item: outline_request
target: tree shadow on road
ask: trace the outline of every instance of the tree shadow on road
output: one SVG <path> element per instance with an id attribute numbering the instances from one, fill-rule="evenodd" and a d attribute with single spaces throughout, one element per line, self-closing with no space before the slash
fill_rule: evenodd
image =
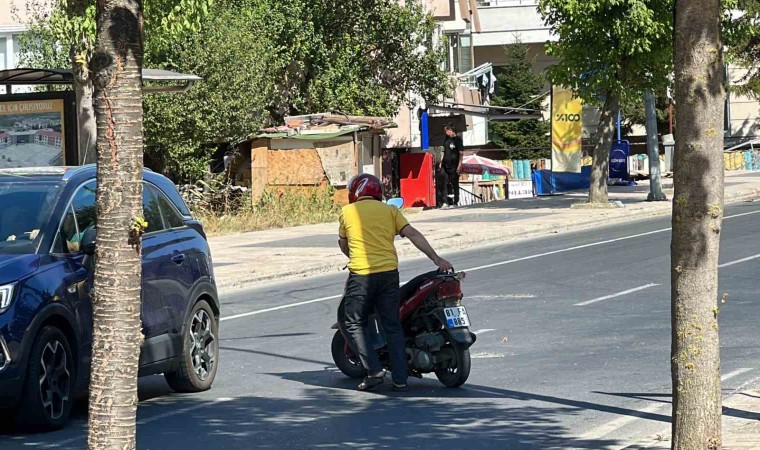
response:
<path id="1" fill-rule="evenodd" d="M 436 398 L 391 396 L 371 393 L 357 395 L 353 392 L 326 388 L 305 390 L 299 398 L 278 398 L 244 397 L 198 409 L 174 418 L 167 418 L 149 429 L 140 429 L 139 449 L 161 448 L 161 443 L 172 442 L 173 448 L 326 448 L 382 448 L 405 449 L 430 448 L 581 448 L 598 449 L 617 444 L 611 440 L 584 441 L 569 436 L 562 422 L 566 416 L 579 414 L 580 409 L 566 406 L 548 407 L 530 405 L 506 407 L 482 396 L 478 398 L 457 397 L 460 401 L 443 401 L 447 396 Z M 172 406 L 181 409 L 188 405 L 183 399 Z"/>

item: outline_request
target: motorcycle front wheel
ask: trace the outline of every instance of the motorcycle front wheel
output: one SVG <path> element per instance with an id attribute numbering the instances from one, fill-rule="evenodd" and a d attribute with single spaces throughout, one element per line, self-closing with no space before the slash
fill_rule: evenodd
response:
<path id="1" fill-rule="evenodd" d="M 448 387 L 458 387 L 464 384 L 467 380 L 470 374 L 471 362 L 469 349 L 456 345 L 452 345 L 451 347 L 455 354 L 455 357 L 452 361 L 450 367 L 436 370 L 435 374 L 441 383 Z"/>
<path id="2" fill-rule="evenodd" d="M 360 360 L 357 356 L 347 356 L 345 350 L 345 339 L 340 330 L 337 330 L 333 338 L 331 346 L 331 351 L 334 362 L 340 371 L 348 377 L 356 379 L 361 379 L 365 377 L 367 373 Z"/>

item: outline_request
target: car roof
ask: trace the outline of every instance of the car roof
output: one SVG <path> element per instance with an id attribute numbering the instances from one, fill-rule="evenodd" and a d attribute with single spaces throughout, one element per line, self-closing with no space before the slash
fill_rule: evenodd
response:
<path id="1" fill-rule="evenodd" d="M 81 166 L 54 166 L 42 167 L 8 168 L 0 169 L 0 181 L 7 181 L 6 177 L 12 181 L 50 181 L 59 181 L 69 184 L 78 185 L 96 177 L 96 164 L 89 164 Z M 145 167 L 143 174 L 143 179 L 155 185 L 168 196 L 183 215 L 190 217 L 191 213 L 182 199 L 173 183 L 167 178 Z"/>

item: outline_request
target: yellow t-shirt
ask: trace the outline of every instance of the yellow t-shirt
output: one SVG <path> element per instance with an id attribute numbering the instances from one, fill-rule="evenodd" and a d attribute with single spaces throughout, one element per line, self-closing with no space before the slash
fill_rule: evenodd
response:
<path id="1" fill-rule="evenodd" d="M 348 239 L 350 259 L 348 267 L 354 273 L 362 275 L 391 271 L 398 269 L 398 259 L 394 243 L 394 237 L 409 223 L 397 208 L 376 200 L 362 200 L 343 207 L 340 217 L 339 237 Z"/>

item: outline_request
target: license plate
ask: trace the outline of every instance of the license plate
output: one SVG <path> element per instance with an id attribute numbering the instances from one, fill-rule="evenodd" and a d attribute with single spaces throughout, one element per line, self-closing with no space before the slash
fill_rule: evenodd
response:
<path id="1" fill-rule="evenodd" d="M 462 305 L 458 307 L 444 308 L 444 312 L 447 322 L 447 327 L 450 328 L 469 327 L 470 325 L 469 319 L 466 310 Z"/>

